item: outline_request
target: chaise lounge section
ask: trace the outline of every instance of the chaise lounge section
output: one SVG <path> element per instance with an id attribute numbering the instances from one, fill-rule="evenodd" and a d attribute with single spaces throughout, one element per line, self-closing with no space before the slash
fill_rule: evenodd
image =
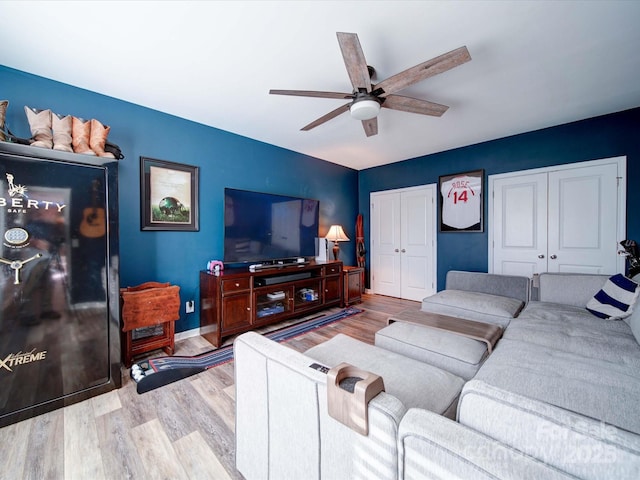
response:
<path id="1" fill-rule="evenodd" d="M 446 278 L 446 289 L 424 299 L 420 309 L 408 309 L 389 318 L 389 325 L 375 334 L 375 345 L 442 368 L 457 375 L 466 380 L 473 378 L 490 353 L 497 340 L 502 336 L 504 328 L 521 312 L 530 296 L 530 279 L 525 277 L 471 272 L 449 271 Z M 429 326 L 432 330 L 425 330 L 425 326 Z"/>

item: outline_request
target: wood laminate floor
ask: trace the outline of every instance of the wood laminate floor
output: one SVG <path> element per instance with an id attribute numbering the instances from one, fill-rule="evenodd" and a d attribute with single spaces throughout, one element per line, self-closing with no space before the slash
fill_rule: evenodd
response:
<path id="1" fill-rule="evenodd" d="M 122 388 L 94 398 L 5 427 L 0 429 L 0 480 L 32 479 L 36 480 L 49 479 L 115 479 L 243 479 L 234 466 L 234 422 L 235 400 L 233 361 L 202 373 L 143 394 L 139 396 L 126 368 L 122 370 L 123 384 Z M 420 306 L 417 302 L 376 295 L 364 295 L 362 303 L 355 305 L 366 312 L 284 342 L 296 350 L 303 351 L 341 332 L 372 344 L 375 332 L 385 326 L 388 317 L 406 308 Z M 198 335 L 176 343 L 176 355 L 195 355 L 212 349 L 212 345 Z"/>

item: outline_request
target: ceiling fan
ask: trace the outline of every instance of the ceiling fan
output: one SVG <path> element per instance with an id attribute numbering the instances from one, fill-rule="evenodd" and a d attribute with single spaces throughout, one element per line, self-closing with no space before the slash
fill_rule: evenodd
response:
<path id="1" fill-rule="evenodd" d="M 439 117 L 450 107 L 416 98 L 397 95 L 395 93 L 411 85 L 453 68 L 471 60 L 468 50 L 464 46 L 407 69 L 374 85 L 371 81 L 375 74 L 375 70 L 367 64 L 357 34 L 337 32 L 337 37 L 348 74 L 353 87 L 353 93 L 345 93 L 301 90 L 270 90 L 270 94 L 312 97 L 335 99 L 349 99 L 349 102 L 306 125 L 301 130 L 308 131 L 330 120 L 347 111 L 356 119 L 361 120 L 367 137 L 378 134 L 377 116 L 381 107 L 408 112 Z"/>

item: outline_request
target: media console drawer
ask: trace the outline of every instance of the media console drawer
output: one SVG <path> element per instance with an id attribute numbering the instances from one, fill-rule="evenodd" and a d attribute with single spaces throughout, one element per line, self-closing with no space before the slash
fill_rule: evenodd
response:
<path id="1" fill-rule="evenodd" d="M 340 274 L 342 269 L 342 264 L 338 265 L 333 264 L 325 266 L 325 275 L 333 275 Z"/>
<path id="2" fill-rule="evenodd" d="M 223 279 L 221 282 L 222 289 L 222 293 L 229 293 L 239 291 L 248 290 L 250 289 L 251 279 L 249 278 L 235 278 L 233 279 Z"/>

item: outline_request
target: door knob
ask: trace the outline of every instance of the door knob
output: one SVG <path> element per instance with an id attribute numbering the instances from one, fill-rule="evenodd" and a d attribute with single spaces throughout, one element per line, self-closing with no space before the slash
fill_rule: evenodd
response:
<path id="1" fill-rule="evenodd" d="M 552 259 L 556 259 L 557 257 L 558 256 L 554 254 L 549 257 Z"/>
<path id="2" fill-rule="evenodd" d="M 407 251 L 404 249 L 402 249 L 401 252 L 404 253 Z"/>
<path id="3" fill-rule="evenodd" d="M 399 252 L 399 249 L 395 248 L 397 249 L 394 249 L 394 252 L 397 252 L 395 253 Z"/>
<path id="4" fill-rule="evenodd" d="M 539 259 L 543 259 L 545 256 L 544 254 L 539 254 L 538 257 Z"/>

